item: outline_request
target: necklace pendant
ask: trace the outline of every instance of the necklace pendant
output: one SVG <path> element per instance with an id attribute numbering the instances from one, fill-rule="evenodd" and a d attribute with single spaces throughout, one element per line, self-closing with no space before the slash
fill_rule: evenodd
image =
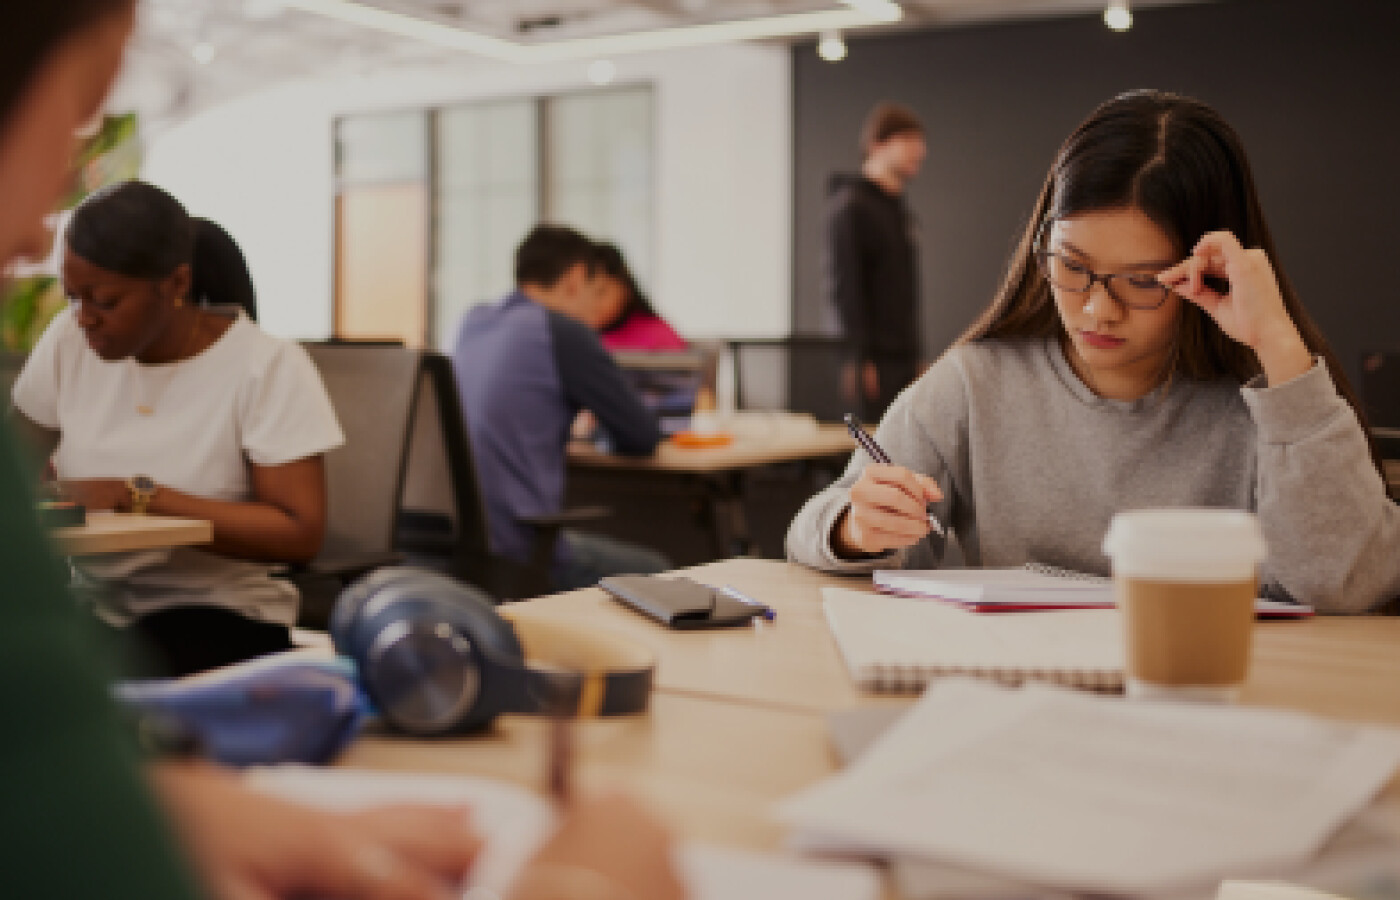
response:
<path id="1" fill-rule="evenodd" d="M 139 415 L 146 416 L 152 416 L 155 411 L 152 406 L 142 404 L 135 407 Z"/>

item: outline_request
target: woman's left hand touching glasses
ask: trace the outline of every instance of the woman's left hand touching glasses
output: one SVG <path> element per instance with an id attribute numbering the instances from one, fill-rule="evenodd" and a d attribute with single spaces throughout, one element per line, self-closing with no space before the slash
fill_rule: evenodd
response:
<path id="1" fill-rule="evenodd" d="M 1198 242 L 1186 260 L 1160 273 L 1158 280 L 1209 314 L 1225 334 L 1256 351 L 1270 385 L 1280 385 L 1308 371 L 1313 366 L 1313 359 L 1286 307 L 1269 259 L 1262 249 L 1245 249 L 1231 232 L 1222 230 L 1207 234 Z M 1220 278 L 1225 281 L 1226 294 L 1219 292 Z"/>

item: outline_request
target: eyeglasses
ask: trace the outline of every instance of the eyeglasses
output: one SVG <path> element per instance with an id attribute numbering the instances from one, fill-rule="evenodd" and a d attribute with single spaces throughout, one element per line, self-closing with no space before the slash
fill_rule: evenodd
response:
<path id="1" fill-rule="evenodd" d="M 1114 300 L 1131 309 L 1149 311 L 1163 306 L 1171 290 L 1156 279 L 1156 273 L 1118 273 L 1098 274 L 1080 261 L 1064 254 L 1041 247 L 1035 251 L 1042 272 L 1052 285 L 1065 291 L 1088 294 L 1096 282 L 1102 283 L 1108 293 Z"/>

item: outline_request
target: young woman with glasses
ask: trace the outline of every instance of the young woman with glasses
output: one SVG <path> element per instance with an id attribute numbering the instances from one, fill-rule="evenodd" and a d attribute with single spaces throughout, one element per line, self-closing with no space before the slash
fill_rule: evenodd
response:
<path id="1" fill-rule="evenodd" d="M 892 406 L 876 436 L 899 466 L 876 466 L 857 453 L 843 478 L 804 506 L 789 530 L 788 549 L 792 559 L 829 571 L 938 567 L 946 545 L 929 527 L 924 504 L 932 501 L 942 521 L 952 525 L 970 566 L 1014 566 L 1034 561 L 1104 575 L 1109 566 L 1099 547 L 1110 519 L 1118 510 L 1159 506 L 1228 507 L 1258 512 L 1271 550 L 1263 575 L 1266 592 L 1334 612 L 1366 612 L 1400 592 L 1400 509 L 1388 497 L 1359 409 L 1338 363 L 1279 266 L 1239 137 L 1221 117 L 1198 100 L 1142 90 L 1120 96 L 1098 108 L 1062 145 L 996 299 L 958 343 Z"/>

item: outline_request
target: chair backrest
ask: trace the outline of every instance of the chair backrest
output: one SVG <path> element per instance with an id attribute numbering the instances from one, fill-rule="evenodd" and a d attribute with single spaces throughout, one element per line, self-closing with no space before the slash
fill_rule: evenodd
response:
<path id="1" fill-rule="evenodd" d="M 777 339 L 733 340 L 728 343 L 734 365 L 735 398 L 738 409 L 810 413 L 820 421 L 837 422 L 849 408 L 851 400 L 845 396 L 842 373 L 849 359 L 846 343 L 840 338 L 809 336 L 795 336 Z"/>
<path id="2" fill-rule="evenodd" d="M 487 520 L 480 492 L 472 450 L 451 361 L 441 353 L 423 352 L 419 388 L 414 408 L 401 506 L 406 512 L 438 514 L 450 521 L 459 552 L 486 560 L 490 554 Z"/>
<path id="3" fill-rule="evenodd" d="M 328 528 L 320 558 L 329 559 L 368 553 L 388 553 L 392 548 L 394 523 L 400 503 L 409 436 L 409 427 L 422 365 L 421 353 L 394 346 L 325 342 L 304 345 L 319 370 L 346 437 L 345 445 L 327 455 Z"/>

